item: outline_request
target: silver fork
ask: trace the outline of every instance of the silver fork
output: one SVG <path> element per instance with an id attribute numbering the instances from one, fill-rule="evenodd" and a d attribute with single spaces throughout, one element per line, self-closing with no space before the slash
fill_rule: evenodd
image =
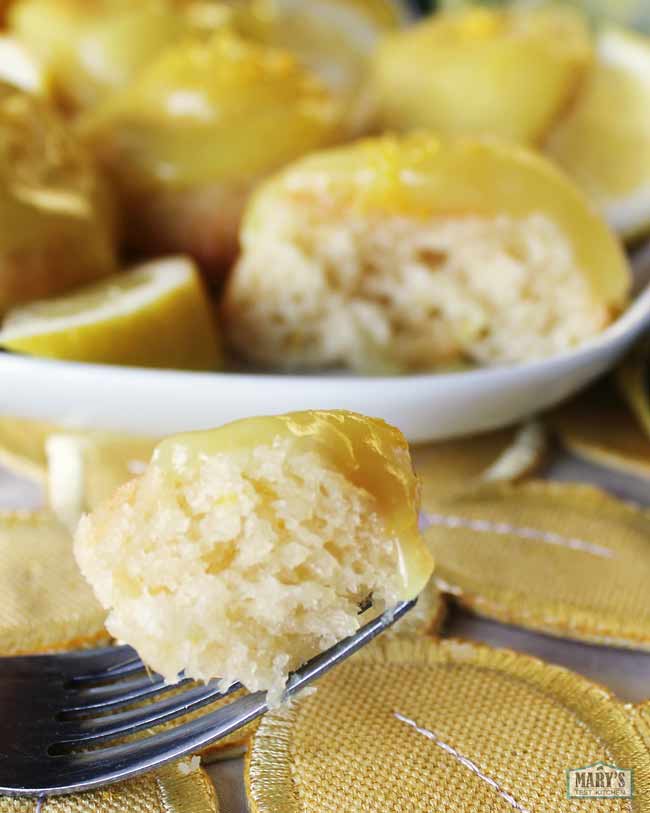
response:
<path id="1" fill-rule="evenodd" d="M 174 727 L 126 743 L 113 741 L 174 719 L 218 700 L 241 688 L 237 683 L 226 692 L 219 692 L 215 682 L 200 686 L 187 679 L 168 685 L 159 676 L 148 673 L 132 648 L 121 646 L 64 654 L 0 658 L 0 790 L 1 794 L 45 796 L 85 790 L 120 781 L 197 751 L 235 731 L 268 711 L 264 691 L 247 695 Z M 284 694 L 286 700 L 365 645 L 414 607 L 415 601 L 402 602 L 361 628 L 358 632 L 311 660 L 291 676 Z M 149 698 L 154 702 L 134 708 L 128 708 Z M 171 690 L 183 687 L 182 691 L 169 695 Z"/>

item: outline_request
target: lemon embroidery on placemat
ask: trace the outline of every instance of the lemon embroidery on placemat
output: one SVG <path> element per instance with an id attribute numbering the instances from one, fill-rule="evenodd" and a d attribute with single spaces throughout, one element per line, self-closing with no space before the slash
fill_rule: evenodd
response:
<path id="1" fill-rule="evenodd" d="M 590 486 L 532 481 L 518 486 L 507 485 L 491 486 L 441 504 L 436 513 L 430 513 L 422 519 L 429 527 L 424 534 L 436 559 L 435 577 L 439 588 L 453 595 L 458 602 L 484 616 L 548 633 L 596 643 L 650 650 L 650 614 L 646 595 L 650 580 L 650 513 L 609 496 Z"/>
<path id="2" fill-rule="evenodd" d="M 246 782 L 249 801 L 253 813 L 346 813 L 360 809 L 372 813 L 405 810 L 539 813 L 546 811 L 565 813 L 576 810 L 576 802 L 567 798 L 567 772 L 602 761 L 634 772 L 634 799 L 594 799 L 590 811 L 650 811 L 650 744 L 639 730 L 637 710 L 618 701 L 605 689 L 565 669 L 525 655 L 464 642 L 405 639 L 381 643 L 335 669 L 320 681 L 315 692 L 290 707 L 269 713 L 261 723 L 246 761 Z"/>

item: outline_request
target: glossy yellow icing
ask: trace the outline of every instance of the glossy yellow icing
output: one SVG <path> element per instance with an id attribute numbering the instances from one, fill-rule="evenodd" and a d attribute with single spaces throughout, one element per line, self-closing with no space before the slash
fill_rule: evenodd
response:
<path id="1" fill-rule="evenodd" d="M 175 467 L 192 459 L 253 449 L 262 445 L 270 445 L 278 438 L 290 438 L 294 452 L 315 451 L 327 465 L 332 466 L 356 486 L 365 490 L 373 499 L 376 512 L 382 520 L 387 534 L 395 538 L 399 546 L 402 583 L 401 599 L 409 599 L 418 594 L 429 580 L 433 567 L 432 559 L 423 541 L 418 527 L 419 485 L 411 463 L 407 442 L 401 432 L 383 421 L 349 412 L 336 410 L 293 412 L 285 415 L 244 419 L 213 430 L 182 434 L 161 441 L 153 455 L 152 465 L 159 468 L 164 475 L 173 477 Z"/>

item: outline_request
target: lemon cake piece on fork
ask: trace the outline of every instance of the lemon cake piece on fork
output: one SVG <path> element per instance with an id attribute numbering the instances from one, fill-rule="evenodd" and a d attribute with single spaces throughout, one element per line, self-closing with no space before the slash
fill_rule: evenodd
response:
<path id="1" fill-rule="evenodd" d="M 106 626 L 115 637 L 135 646 L 145 663 L 171 681 L 181 672 L 200 681 L 221 678 L 224 689 L 238 681 L 251 690 L 269 689 L 269 703 L 278 702 L 290 671 L 359 629 L 367 616 L 362 610 L 372 604 L 373 614 L 419 594 L 431 575 L 432 561 L 418 530 L 418 486 L 404 435 L 384 422 L 343 411 L 314 411 L 238 421 L 211 431 L 186 434 L 168 439 L 159 444 L 145 473 L 117 490 L 113 498 L 80 522 L 74 547 L 80 567 L 109 614 Z"/>

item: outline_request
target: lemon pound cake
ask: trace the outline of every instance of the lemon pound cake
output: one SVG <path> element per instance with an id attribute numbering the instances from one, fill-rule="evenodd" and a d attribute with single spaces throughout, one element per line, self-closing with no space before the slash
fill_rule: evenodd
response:
<path id="1" fill-rule="evenodd" d="M 367 372 L 415 371 L 467 364 L 492 365 L 539 359 L 576 347 L 601 332 L 626 302 L 630 274 L 623 252 L 606 225 L 569 181 L 547 162 L 525 149 L 485 140 L 440 141 L 432 135 L 416 134 L 402 137 L 382 137 L 305 157 L 262 186 L 247 211 L 242 232 L 243 251 L 226 292 L 223 317 L 234 352 L 258 364 L 287 368 L 344 367 Z"/>
<path id="2" fill-rule="evenodd" d="M 417 595 L 429 580 L 433 563 L 417 529 L 418 487 L 404 436 L 382 421 L 342 411 L 316 411 L 242 420 L 214 430 L 177 436 L 160 443 L 145 474 L 121 487 L 107 503 L 81 520 L 74 543 L 78 564 L 109 614 L 107 628 L 117 638 L 133 645 L 149 666 L 173 681 L 182 669 L 188 676 L 205 681 L 219 676 L 225 688 L 238 680 L 250 690 L 268 689 L 270 702 L 278 702 L 289 672 L 359 628 L 365 621 L 360 609 L 370 603 L 380 610 Z"/>

